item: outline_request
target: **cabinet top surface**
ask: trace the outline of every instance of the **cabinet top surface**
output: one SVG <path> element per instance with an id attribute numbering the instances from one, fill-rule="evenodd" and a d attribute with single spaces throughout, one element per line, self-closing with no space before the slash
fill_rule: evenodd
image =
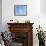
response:
<path id="1" fill-rule="evenodd" d="M 33 25 L 35 23 L 6 23 L 9 25 L 20 24 L 18 25 L 23 24 L 29 24 Z"/>

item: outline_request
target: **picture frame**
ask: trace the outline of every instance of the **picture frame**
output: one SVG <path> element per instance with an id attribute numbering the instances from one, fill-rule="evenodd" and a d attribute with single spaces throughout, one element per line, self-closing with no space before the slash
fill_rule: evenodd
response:
<path id="1" fill-rule="evenodd" d="M 14 5 L 14 16 L 27 16 L 27 5 Z"/>

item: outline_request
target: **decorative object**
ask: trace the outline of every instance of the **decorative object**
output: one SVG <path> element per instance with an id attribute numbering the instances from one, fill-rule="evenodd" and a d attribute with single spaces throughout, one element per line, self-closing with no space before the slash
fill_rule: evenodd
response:
<path id="1" fill-rule="evenodd" d="M 27 14 L 27 5 L 14 5 L 14 16 L 26 16 Z"/>
<path id="2" fill-rule="evenodd" d="M 11 20 L 7 22 L 11 23 L 18 23 L 20 22 L 16 19 L 11 19 Z"/>
<path id="3" fill-rule="evenodd" d="M 37 29 L 37 34 L 35 35 L 38 35 L 39 45 L 40 46 L 45 46 L 45 36 L 43 30 L 42 26 L 41 28 L 39 24 L 39 28 L 35 28 Z"/>
<path id="4" fill-rule="evenodd" d="M 4 42 L 5 46 L 10 46 L 10 42 L 12 42 L 12 39 L 11 32 L 7 31 L 4 32 L 3 31 L 1 35 Z"/>
<path id="5" fill-rule="evenodd" d="M 30 23 L 30 20 L 26 20 L 25 23 Z"/>
<path id="6" fill-rule="evenodd" d="M 1 35 L 2 33 L 0 31 L 0 46 L 5 46 L 4 43 L 4 42 Z"/>
<path id="7" fill-rule="evenodd" d="M 46 31 L 44 31 L 45 37 L 45 42 L 46 40 Z"/>

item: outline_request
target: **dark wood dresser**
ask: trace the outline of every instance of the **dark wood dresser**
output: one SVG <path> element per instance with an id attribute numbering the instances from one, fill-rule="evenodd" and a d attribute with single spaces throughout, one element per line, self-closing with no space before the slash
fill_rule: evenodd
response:
<path id="1" fill-rule="evenodd" d="M 6 23 L 10 26 L 8 27 L 10 32 L 12 33 L 12 37 L 13 41 L 15 41 L 17 43 L 22 43 L 22 45 L 20 46 L 33 46 L 33 30 L 31 29 L 33 29 L 32 25 L 34 24 L 32 23 Z M 18 44 L 18 46 L 19 46 L 19 45 Z"/>

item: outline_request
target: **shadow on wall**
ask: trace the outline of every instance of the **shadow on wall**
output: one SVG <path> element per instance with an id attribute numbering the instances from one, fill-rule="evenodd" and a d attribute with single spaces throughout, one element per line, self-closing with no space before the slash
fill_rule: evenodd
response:
<path id="1" fill-rule="evenodd" d="M 40 11 L 45 14 L 46 12 L 46 0 L 40 0 Z"/>
<path id="2" fill-rule="evenodd" d="M 0 0 L 0 31 L 2 31 L 2 0 Z"/>

